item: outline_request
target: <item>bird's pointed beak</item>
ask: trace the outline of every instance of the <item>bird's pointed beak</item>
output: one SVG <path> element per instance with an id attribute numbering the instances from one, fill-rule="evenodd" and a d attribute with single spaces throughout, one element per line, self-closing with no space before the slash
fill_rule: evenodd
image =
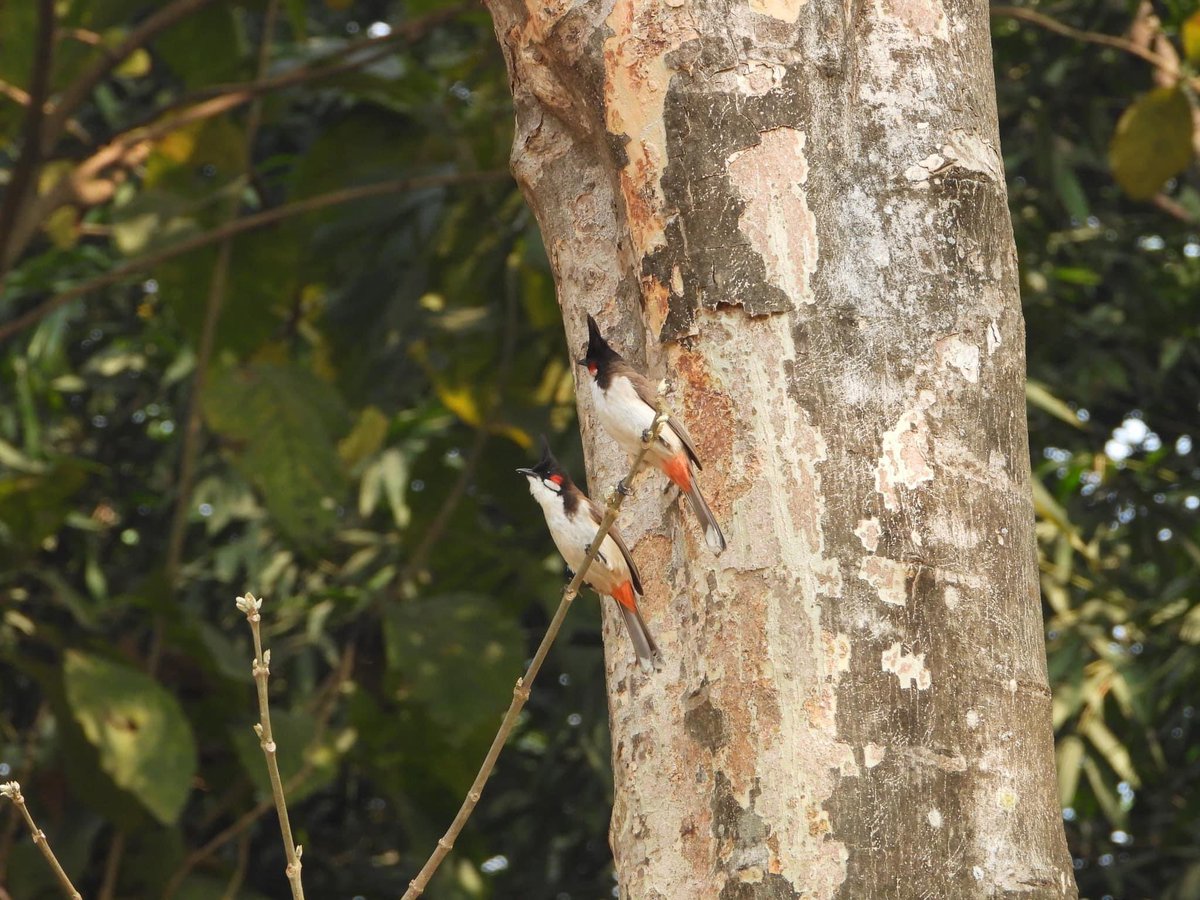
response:
<path id="1" fill-rule="evenodd" d="M 577 365 L 583 367 L 587 367 L 588 363 L 586 358 L 580 358 L 575 361 Z"/>
<path id="2" fill-rule="evenodd" d="M 536 473 L 533 469 L 529 468 L 517 468 L 516 471 L 519 474 L 528 477 L 535 477 Z"/>

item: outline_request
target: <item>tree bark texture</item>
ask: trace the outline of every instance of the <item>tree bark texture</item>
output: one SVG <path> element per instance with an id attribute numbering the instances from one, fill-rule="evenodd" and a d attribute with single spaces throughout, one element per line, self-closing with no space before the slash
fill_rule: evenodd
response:
<path id="1" fill-rule="evenodd" d="M 613 609 L 605 612 L 616 797 L 610 836 L 623 898 L 863 898 L 1072 897 L 1076 894 L 1057 801 L 1034 537 L 1024 397 L 1024 335 L 997 127 L 986 4 L 961 0 L 489 0 L 516 101 L 513 170 L 538 218 L 554 272 L 573 358 L 586 340 L 585 312 L 593 312 L 613 343 L 654 378 L 665 376 L 705 463 L 702 485 L 731 542 L 720 558 L 710 555 L 687 508 L 660 492 L 661 476 L 643 476 L 621 523 L 647 584 L 643 610 L 665 654 L 665 670 L 648 678 L 637 669 Z M 624 456 L 594 422 L 587 392 L 578 393 L 594 493 L 604 494 L 624 469 Z"/>

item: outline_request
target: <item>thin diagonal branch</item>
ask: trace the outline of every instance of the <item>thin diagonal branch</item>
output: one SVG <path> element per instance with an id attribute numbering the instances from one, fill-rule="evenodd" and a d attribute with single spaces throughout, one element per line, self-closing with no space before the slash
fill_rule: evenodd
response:
<path id="1" fill-rule="evenodd" d="M 11 781 L 0 785 L 0 796 L 8 797 L 16 806 L 25 820 L 34 842 L 53 871 L 65 895 L 73 900 L 82 900 L 81 895 L 75 888 L 50 847 L 45 835 L 37 826 L 26 805 L 18 782 Z"/>
<path id="2" fill-rule="evenodd" d="M 367 198 L 439 187 L 509 180 L 512 176 L 504 170 L 485 170 L 477 172 L 424 176 L 345 188 L 308 198 L 241 218 L 125 263 L 108 272 L 82 282 L 56 295 L 40 305 L 0 326 L 0 342 L 8 339 L 71 301 L 184 254 L 218 243 L 227 237 L 267 226 L 289 218 L 337 205 Z"/>
<path id="3" fill-rule="evenodd" d="M 1027 8 L 1004 5 L 994 5 L 989 8 L 991 16 L 1012 18 L 1029 22 L 1053 32 L 1080 41 L 1115 48 L 1139 57 L 1151 63 L 1169 74 L 1177 77 L 1181 74 L 1178 65 L 1158 54 L 1125 38 L 1094 32 L 1077 29 L 1046 15 Z"/>
<path id="4" fill-rule="evenodd" d="M 214 0 L 177 0 L 149 17 L 136 28 L 116 47 L 105 53 L 86 71 L 66 88 L 47 121 L 42 148 L 47 154 L 61 136 L 69 118 L 90 96 L 92 92 L 122 61 L 180 20 L 208 5 Z"/>
<path id="5" fill-rule="evenodd" d="M 473 812 L 503 748 L 530 694 L 533 683 L 551 647 L 592 563 L 615 521 L 626 495 L 622 490 L 614 490 L 608 501 L 605 514 L 581 565 L 563 592 L 562 599 L 526 672 L 516 683 L 512 700 L 478 773 L 452 823 L 403 896 L 403 900 L 416 900 L 424 890 L 432 876 L 453 847 L 455 841 Z M 657 416 L 623 483 L 631 485 L 642 466 L 648 449 L 652 446 L 668 417 L 660 402 Z"/>
<path id="6" fill-rule="evenodd" d="M 260 721 L 254 729 L 263 751 L 271 784 L 273 797 L 279 821 L 287 862 L 286 873 L 294 900 L 303 900 L 304 896 L 301 878 L 302 862 L 302 847 L 294 843 L 285 796 L 285 792 L 278 766 L 276 744 L 273 738 L 270 716 L 268 690 L 270 651 L 263 651 L 260 630 L 261 618 L 260 613 L 262 601 L 249 594 L 237 599 L 237 606 L 246 616 L 251 628 L 255 650 L 252 672 L 256 683 L 260 715 Z"/>
<path id="7" fill-rule="evenodd" d="M 18 213 L 33 182 L 41 156 L 43 125 L 45 118 L 45 100 L 49 89 L 53 59 L 53 42 L 55 27 L 54 0 L 39 0 L 38 9 L 39 22 L 26 109 L 22 148 L 12 171 L 0 208 L 0 275 L 4 270 L 5 249 L 10 243 Z"/>

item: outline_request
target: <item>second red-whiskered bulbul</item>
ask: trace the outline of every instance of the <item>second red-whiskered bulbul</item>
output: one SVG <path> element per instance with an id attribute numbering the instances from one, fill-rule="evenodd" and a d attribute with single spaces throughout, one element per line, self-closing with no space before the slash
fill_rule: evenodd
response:
<path id="1" fill-rule="evenodd" d="M 655 392 L 646 378 L 634 369 L 605 340 L 592 316 L 588 314 L 589 341 L 585 356 L 577 362 L 585 368 L 597 416 L 606 430 L 627 453 L 634 456 L 640 451 L 644 435 L 651 429 L 656 418 Z M 704 530 L 706 543 L 716 555 L 726 548 L 726 540 L 697 483 L 696 470 L 702 467 L 688 433 L 679 418 L 671 416 L 661 429 L 658 438 L 647 454 L 646 460 L 665 474 L 687 497 L 696 516 Z"/>
<path id="2" fill-rule="evenodd" d="M 570 569 L 577 572 L 582 565 L 588 549 L 598 532 L 603 513 L 572 481 L 553 456 L 543 437 L 543 459 L 533 468 L 521 468 L 516 471 L 527 478 L 531 494 L 542 508 L 553 540 Z M 638 610 L 637 599 L 643 592 L 637 567 L 615 524 L 607 534 L 585 576 L 585 581 L 599 593 L 617 601 L 639 662 L 644 669 L 651 670 L 660 653 Z"/>

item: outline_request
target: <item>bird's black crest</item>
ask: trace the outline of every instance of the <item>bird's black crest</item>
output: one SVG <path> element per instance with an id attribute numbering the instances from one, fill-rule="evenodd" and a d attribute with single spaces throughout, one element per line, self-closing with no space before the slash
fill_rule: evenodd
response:
<path id="1" fill-rule="evenodd" d="M 589 338 L 584 363 L 590 362 L 603 363 L 620 357 L 604 338 L 594 318 L 589 314 L 587 319 Z"/>
<path id="2" fill-rule="evenodd" d="M 565 482 L 570 482 L 568 475 L 554 456 L 550 448 L 549 443 L 545 435 L 541 435 L 542 456 L 538 463 L 531 470 L 543 479 L 547 479 L 556 474 L 561 475 Z"/>

